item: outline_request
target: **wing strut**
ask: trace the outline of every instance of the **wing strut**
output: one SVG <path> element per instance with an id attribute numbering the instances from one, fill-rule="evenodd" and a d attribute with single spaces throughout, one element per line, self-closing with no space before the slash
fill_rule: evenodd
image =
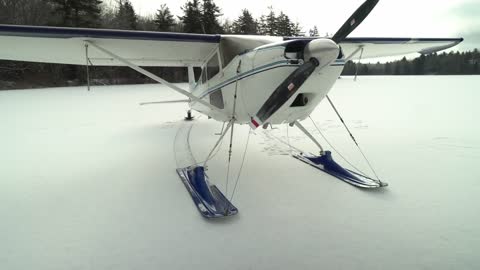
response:
<path id="1" fill-rule="evenodd" d="M 359 45 L 357 49 L 344 59 L 345 61 L 346 62 L 352 59 L 358 52 L 362 51 L 363 54 L 363 51 L 364 45 Z"/>
<path id="2" fill-rule="evenodd" d="M 88 91 L 90 91 L 90 84 L 91 86 L 90 82 L 90 78 L 89 65 L 89 57 L 88 48 L 89 50 L 88 46 L 89 46 L 86 42 L 85 47 L 86 64 L 87 86 Z"/>
<path id="3" fill-rule="evenodd" d="M 357 64 L 356 63 L 355 70 L 355 76 L 354 81 L 357 81 L 358 72 L 358 68 L 361 62 L 364 50 L 364 49 L 363 45 L 361 48 L 360 57 Z M 328 99 L 328 96 L 327 97 Z"/>
<path id="4" fill-rule="evenodd" d="M 203 105 L 217 112 L 221 113 L 221 111 L 217 108 L 203 100 L 195 96 L 189 92 L 175 85 L 148 71 L 138 66 L 119 56 L 96 44 L 89 40 L 85 40 L 86 43 L 94 47 L 115 59 L 131 68 L 136 71 L 150 78 L 151 79 L 163 84 L 175 91 L 188 97 L 192 100 L 198 102 Z"/>

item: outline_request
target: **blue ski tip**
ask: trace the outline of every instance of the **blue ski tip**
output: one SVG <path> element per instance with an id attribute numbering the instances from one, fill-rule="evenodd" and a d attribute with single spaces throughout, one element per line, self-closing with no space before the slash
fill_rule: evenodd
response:
<path id="1" fill-rule="evenodd" d="M 206 218 L 220 218 L 235 215 L 238 213 L 238 209 L 227 199 L 215 185 L 211 185 L 209 182 L 203 166 L 198 166 L 194 167 L 178 168 L 177 172 L 191 196 L 193 201 L 197 207 L 202 216 Z"/>

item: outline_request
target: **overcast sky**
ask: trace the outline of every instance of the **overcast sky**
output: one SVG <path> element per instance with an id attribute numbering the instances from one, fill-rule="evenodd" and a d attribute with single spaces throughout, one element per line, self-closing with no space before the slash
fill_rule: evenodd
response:
<path id="1" fill-rule="evenodd" d="M 446 1 L 436 0 L 380 0 L 379 4 L 364 22 L 351 36 L 412 37 L 462 37 L 467 38 L 461 49 L 480 48 L 480 0 L 450 0 Z M 217 0 L 214 2 L 221 7 L 223 15 L 220 20 L 228 19 L 233 20 L 239 16 L 243 8 L 247 9 L 256 17 L 268 13 L 268 6 L 272 6 L 277 11 L 282 10 L 294 20 L 299 22 L 305 32 L 316 24 L 321 35 L 327 33 L 334 33 L 364 0 L 340 0 L 332 1 L 318 0 L 314 1 L 304 0 L 287 1 L 283 0 Z M 153 15 L 162 3 L 166 3 L 175 15 L 182 15 L 180 7 L 187 1 L 181 0 L 131 0 L 137 12 L 143 15 Z"/>

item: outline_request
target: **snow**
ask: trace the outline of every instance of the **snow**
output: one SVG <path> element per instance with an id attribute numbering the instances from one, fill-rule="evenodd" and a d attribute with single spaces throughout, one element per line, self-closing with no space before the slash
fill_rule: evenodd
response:
<path id="1" fill-rule="evenodd" d="M 164 87 L 156 85 L 109 87 L 95 87 L 90 93 L 84 88 L 0 91 L 0 217 L 0 265 L 3 269 L 333 269 L 477 269 L 480 265 L 476 252 L 480 249 L 480 205 L 477 200 L 480 189 L 480 126 L 477 121 L 480 77 L 459 76 L 455 77 L 360 77 L 357 83 L 348 77 L 342 78 L 332 90 L 331 97 L 379 175 L 391 185 L 383 190 L 369 191 L 358 189 L 321 172 L 289 156 L 288 140 L 296 147 L 314 152 L 316 147 L 295 129 L 283 127 L 274 130 L 258 131 L 251 135 L 244 167 L 233 202 L 240 212 L 233 218 L 211 221 L 201 217 L 175 171 L 178 164 L 192 159 L 185 155 L 191 151 L 196 161 L 204 160 L 217 138 L 222 124 L 200 117 L 194 122 L 190 135 L 191 150 L 181 143 L 188 128 L 183 120 L 186 104 L 138 106 L 140 102 L 180 98 Z M 322 132 L 343 155 L 369 173 L 368 168 L 329 106 L 324 101 L 312 116 Z M 209 177 L 224 192 L 228 143 L 224 142 L 220 151 L 209 163 Z M 236 126 L 233 165 L 229 185 L 229 198 L 240 164 L 249 130 L 248 126 Z M 303 124 L 313 132 L 313 124 L 307 119 Z"/>

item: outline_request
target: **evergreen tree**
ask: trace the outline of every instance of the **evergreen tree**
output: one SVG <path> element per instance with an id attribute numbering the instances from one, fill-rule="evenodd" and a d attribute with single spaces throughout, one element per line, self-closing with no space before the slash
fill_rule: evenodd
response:
<path id="1" fill-rule="evenodd" d="M 476 60 L 480 60 L 480 53 L 478 49 L 476 48 L 475 48 L 472 53 L 472 59 Z"/>
<path id="2" fill-rule="evenodd" d="M 385 65 L 384 70 L 384 74 L 387 75 L 392 75 L 393 71 L 392 68 L 392 64 L 389 62 L 388 61 Z"/>
<path id="3" fill-rule="evenodd" d="M 347 61 L 345 65 L 343 70 L 342 75 L 353 75 L 355 74 L 356 66 L 354 62 L 350 60 L 348 61 Z"/>
<path id="4" fill-rule="evenodd" d="M 83 4 L 80 8 L 82 12 L 81 16 L 83 16 L 85 25 L 85 27 L 99 27 L 100 25 L 101 14 L 102 8 L 101 9 L 102 1 L 100 0 L 86 0 L 82 1 Z"/>
<path id="5" fill-rule="evenodd" d="M 456 63 L 454 65 L 454 74 L 462 74 L 463 72 L 463 58 L 461 53 L 457 51 L 454 55 L 454 56 L 452 55 L 455 60 L 452 62 Z"/>
<path id="6" fill-rule="evenodd" d="M 100 24 L 101 7 L 102 1 L 98 0 L 49 0 L 54 6 L 54 14 L 60 16 L 60 22 L 56 23 L 62 26 L 79 27 L 98 27 Z"/>
<path id="7" fill-rule="evenodd" d="M 299 23 L 293 23 L 290 19 L 285 13 L 281 12 L 278 17 L 276 15 L 272 7 L 270 5 L 269 10 L 270 10 L 268 15 L 261 15 L 258 29 L 258 32 L 263 35 L 276 36 L 299 36 L 301 35 Z"/>
<path id="8" fill-rule="evenodd" d="M 120 0 L 119 3 L 118 11 L 116 15 L 117 25 L 118 28 L 123 29 L 133 30 L 137 29 L 137 22 L 138 24 L 137 16 L 132 5 L 129 0 Z"/>
<path id="9" fill-rule="evenodd" d="M 58 24 L 62 26 L 73 26 L 71 25 L 72 17 L 72 10 L 73 8 L 72 1 L 68 0 L 50 0 L 54 7 L 54 11 L 53 14 L 57 14 L 60 18 L 61 21 Z"/>
<path id="10" fill-rule="evenodd" d="M 170 10 L 166 4 L 162 4 L 155 17 L 155 23 L 157 27 L 157 30 L 167 32 L 171 31 L 173 26 L 175 25 L 175 21 L 174 17 L 171 13 Z"/>
<path id="11" fill-rule="evenodd" d="M 233 33 L 238 34 L 242 34 L 253 35 L 258 34 L 258 24 L 251 14 L 247 9 L 243 9 L 241 15 L 234 21 L 233 26 Z"/>
<path id="12" fill-rule="evenodd" d="M 179 17 L 179 18 L 183 24 L 183 31 L 187 33 L 203 33 L 205 32 L 202 25 L 202 13 L 200 7 L 199 0 L 188 0 L 181 9 L 183 10 L 184 16 Z"/>
<path id="13" fill-rule="evenodd" d="M 410 73 L 410 71 L 407 60 L 406 61 L 406 57 L 403 57 L 400 62 L 400 75 L 409 75 Z"/>
<path id="14" fill-rule="evenodd" d="M 265 35 L 276 36 L 277 34 L 277 18 L 272 6 L 270 6 L 269 9 L 270 11 L 268 15 L 262 15 L 260 19 L 260 21 L 259 30 L 260 34 Z"/>
<path id="15" fill-rule="evenodd" d="M 419 75 L 424 74 L 425 64 L 425 55 L 422 54 L 420 57 L 413 60 L 413 74 L 415 75 Z"/>
<path id="16" fill-rule="evenodd" d="M 203 0 L 201 19 L 204 33 L 211 34 L 222 33 L 222 29 L 219 22 L 217 18 L 222 15 L 220 13 L 220 8 L 212 1 L 214 0 Z"/>
<path id="17" fill-rule="evenodd" d="M 309 34 L 310 37 L 318 37 L 319 35 L 318 29 L 316 25 L 312 28 L 314 29 L 310 29 Z"/>
<path id="18" fill-rule="evenodd" d="M 394 64 L 394 68 L 393 75 L 401 75 L 401 66 L 400 62 L 396 61 Z"/>
<path id="19" fill-rule="evenodd" d="M 305 33 L 303 33 L 302 34 L 300 25 L 297 21 L 296 23 L 292 23 L 292 35 L 290 36 L 305 36 Z"/>
<path id="20" fill-rule="evenodd" d="M 291 22 L 289 17 L 285 14 L 282 12 L 281 11 L 279 15 L 276 19 L 276 26 L 277 30 L 276 34 L 280 36 L 293 36 L 293 29 L 295 25 Z"/>
<path id="21" fill-rule="evenodd" d="M 358 74 L 361 75 L 369 75 L 369 70 L 368 65 L 362 64 L 360 64 Z"/>

